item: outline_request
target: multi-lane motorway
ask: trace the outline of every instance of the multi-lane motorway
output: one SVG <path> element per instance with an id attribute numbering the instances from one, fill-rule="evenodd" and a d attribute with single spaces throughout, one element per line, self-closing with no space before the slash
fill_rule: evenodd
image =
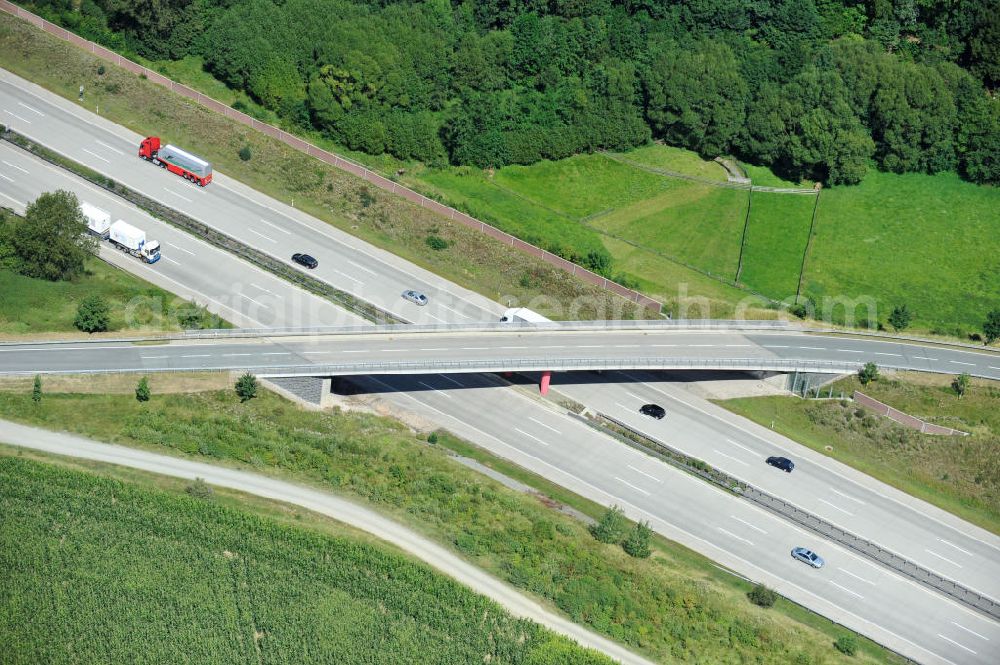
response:
<path id="1" fill-rule="evenodd" d="M 691 478 L 629 450 L 543 404 L 510 390 L 498 390 L 495 377 L 472 374 L 367 378 L 372 388 L 506 457 L 597 501 L 623 505 L 634 518 L 649 519 L 657 530 L 754 579 L 768 582 L 790 597 L 923 662 L 988 663 L 997 660 L 1000 626 L 985 618 Z M 209 224 L 225 224 L 243 241 L 265 251 L 275 243 L 247 232 L 250 228 L 274 241 L 263 223 L 252 223 L 254 209 L 280 211 L 280 217 L 266 219 L 291 235 L 275 256 L 305 248 L 323 258 L 345 246 L 342 256 L 375 271 L 373 285 L 387 284 L 376 303 L 411 320 L 466 322 L 457 312 L 433 307 L 438 301 L 479 321 L 495 316 L 500 307 L 474 294 L 447 295 L 456 287 L 363 244 L 224 178 L 205 190 L 191 189 L 181 180 L 135 160 L 131 140 L 139 138 L 26 84 L 9 85 L 12 78 L 4 73 L 0 88 L 0 111 L 30 123 L 14 127 L 82 161 L 95 151 L 109 159 L 96 167 L 167 203 L 172 190 L 191 201 L 176 200 L 176 207 Z M 879 525 L 893 520 L 918 525 L 904 554 L 947 575 L 949 564 L 978 585 L 980 560 L 997 561 L 999 539 L 772 434 L 740 431 L 751 426 L 715 413 L 704 417 L 702 430 L 680 417 L 705 405 L 687 395 L 688 406 L 664 397 L 665 385 L 604 384 L 580 400 L 618 417 L 649 396 L 668 407 L 668 419 L 654 426 L 643 421 L 643 429 L 674 444 L 713 446 L 706 458 L 738 475 L 752 472 L 714 451 L 742 461 L 750 470 L 770 445 L 802 460 L 802 478 L 815 487 L 815 500 L 808 507 L 856 532 L 877 533 Z M 264 284 L 260 272 L 241 264 L 210 261 L 213 271 L 176 275 L 192 289 L 225 302 L 259 324 L 315 324 L 293 315 L 266 321 L 247 299 L 235 295 L 234 284 L 258 283 L 286 302 L 299 292 L 285 283 Z M 897 350 L 866 341 L 786 335 L 791 343 L 775 342 L 761 354 L 824 353 L 867 357 L 881 364 L 893 364 Z M 15 189 L 34 178 L 51 190 L 51 173 L 4 170 L 0 193 L 13 199 L 23 195 Z M 829 566 L 818 572 L 793 563 L 786 552 L 795 544 L 814 547 L 826 556 Z M 431 317 L 420 319 L 422 311 L 398 299 L 399 290 L 420 287 L 432 296 Z M 928 347 L 923 352 L 907 351 L 907 361 L 951 364 L 951 360 L 980 363 L 980 359 L 937 355 L 938 348 Z M 354 283 L 334 271 L 316 274 L 343 289 Z M 216 208 L 202 207 L 221 188 L 227 203 Z M 337 258 L 330 266 L 344 273 L 358 268 Z M 802 486 L 792 483 L 786 490 L 804 501 Z M 201 243 L 184 245 L 193 255 L 209 249 Z M 101 143 L 115 148 L 124 155 L 101 153 Z M 834 351 L 850 343 L 862 354 Z M 163 262 L 145 270 L 164 271 L 174 264 Z M 305 240 L 304 228 L 327 238 Z M 864 502 L 851 511 L 850 500 L 837 492 Z M 45 126 L 32 112 L 59 123 Z M 814 473 L 816 466 L 841 474 Z M 954 363 L 953 373 L 969 366 Z M 323 253 L 309 245 L 320 241 Z M 559 390 L 584 390 L 566 385 Z M 357 279 L 368 273 L 350 272 Z"/>

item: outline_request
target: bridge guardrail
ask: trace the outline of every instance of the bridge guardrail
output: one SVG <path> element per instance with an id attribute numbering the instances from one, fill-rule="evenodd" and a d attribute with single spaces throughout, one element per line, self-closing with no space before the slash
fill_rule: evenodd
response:
<path id="1" fill-rule="evenodd" d="M 701 477 L 819 535 L 834 541 L 873 561 L 904 575 L 996 620 L 1000 620 L 1000 602 L 925 568 L 914 562 L 775 496 L 643 433 L 615 418 L 599 412 L 599 417 L 630 433 L 640 441 L 612 431 L 615 437 L 627 444 Z M 575 417 L 593 425 L 587 418 Z"/>
<path id="2" fill-rule="evenodd" d="M 750 371 L 799 371 L 823 373 L 842 373 L 856 371 L 862 363 L 846 361 L 816 361 L 762 356 L 758 358 L 671 358 L 659 357 L 587 358 L 490 358 L 471 360 L 387 361 L 361 361 L 346 363 L 329 363 L 282 365 L 246 365 L 234 363 L 214 366 L 154 367 L 129 367 L 83 370 L 76 368 L 61 370 L 6 371 L 0 368 L 0 375 L 157 373 L 187 371 L 224 371 L 251 372 L 263 377 L 286 376 L 324 376 L 370 374 L 394 374 L 451 372 L 455 373 L 552 370 L 559 371 L 646 369 L 696 369 Z"/>

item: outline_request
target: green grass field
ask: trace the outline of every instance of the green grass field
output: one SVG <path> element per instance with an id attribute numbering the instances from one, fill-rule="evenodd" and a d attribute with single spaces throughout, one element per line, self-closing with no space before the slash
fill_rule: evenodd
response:
<path id="1" fill-rule="evenodd" d="M 803 257 L 808 239 L 813 209 L 816 197 L 812 195 L 799 195 L 762 192 L 754 192 L 752 196 L 750 221 L 747 230 L 743 270 L 739 281 L 754 290 L 779 300 L 793 297 L 796 293 Z"/>
<path id="2" fill-rule="evenodd" d="M 498 605 L 388 547 L 360 540 L 345 528 L 337 535 L 288 525 L 250 511 L 57 466 L 8 456 L 0 459 L 0 592 L 6 610 L 0 613 L 5 663 L 138 662 L 220 663 L 224 662 L 453 663 L 611 663 L 608 659 L 582 649 L 531 622 L 513 618 Z"/>
<path id="3" fill-rule="evenodd" d="M 674 543 L 658 538 L 652 560 L 634 560 L 617 547 L 598 544 L 579 522 L 555 510 L 537 496 L 513 492 L 450 459 L 447 449 L 425 443 L 394 421 L 363 414 L 306 412 L 268 392 L 241 406 L 231 390 L 185 394 L 154 394 L 151 403 L 139 404 L 131 394 L 59 394 L 46 391 L 38 407 L 31 402 L 29 389 L 0 393 L 0 416 L 54 429 L 65 429 L 98 439 L 231 464 L 322 487 L 366 502 L 418 529 L 519 588 L 536 595 L 575 620 L 664 662 L 787 663 L 799 657 L 814 664 L 843 662 L 831 644 L 842 629 L 785 601 L 769 612 L 752 606 L 745 596 L 749 585 L 715 567 L 709 560 Z M 866 641 L 861 662 L 897 662 L 890 654 Z M 557 496 L 594 517 L 599 507 L 561 490 Z M 511 466 L 482 452 L 476 457 L 509 473 Z M 525 471 L 515 475 L 547 492 L 551 487 Z"/>
<path id="4" fill-rule="evenodd" d="M 858 390 L 905 412 L 929 421 L 972 433 L 967 437 L 948 437 L 924 435 L 898 426 L 883 418 L 856 416 L 854 404 L 843 406 L 837 401 L 808 401 L 793 397 L 761 397 L 720 401 L 721 405 L 767 427 L 772 421 L 776 430 L 796 441 L 996 533 L 1000 533 L 1000 388 L 996 382 L 975 382 L 963 398 L 959 398 L 949 385 L 952 378 L 914 374 L 895 379 L 884 378 L 862 389 L 855 377 L 834 384 L 834 394 L 844 391 L 848 395 Z"/>
<path id="5" fill-rule="evenodd" d="M 178 330 L 177 320 L 169 315 L 171 304 L 184 302 L 176 296 L 95 258 L 88 262 L 86 274 L 78 279 L 66 282 L 52 282 L 26 277 L 0 268 L 0 335 L 27 335 L 39 333 L 77 331 L 73 324 L 79 302 L 85 297 L 95 294 L 103 296 L 111 306 L 111 330 Z"/>

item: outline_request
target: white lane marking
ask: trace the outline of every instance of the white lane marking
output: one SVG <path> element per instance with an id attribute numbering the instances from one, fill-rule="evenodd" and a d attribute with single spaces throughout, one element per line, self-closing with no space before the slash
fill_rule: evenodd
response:
<path id="1" fill-rule="evenodd" d="M 443 304 L 440 304 L 440 306 L 466 319 L 470 319 L 471 317 L 465 314 L 458 311 L 453 308 Z"/>
<path id="2" fill-rule="evenodd" d="M 181 199 L 188 202 L 191 202 L 191 200 L 167 187 L 163 187 L 164 191 L 168 192 Z"/>
<path id="3" fill-rule="evenodd" d="M 422 348 L 424 349 L 420 349 L 420 351 L 444 351 L 449 350 L 446 348 Z"/>
<path id="4" fill-rule="evenodd" d="M 659 348 L 674 347 L 681 346 L 677 344 L 654 344 L 649 346 L 652 346 L 650 347 Z"/>
<path id="5" fill-rule="evenodd" d="M 38 110 L 22 102 L 18 102 L 18 105 L 31 111 L 37 114 L 42 117 L 45 117 L 45 114 Z"/>
<path id="6" fill-rule="evenodd" d="M 741 518 L 731 514 L 731 518 L 739 522 L 740 522 L 746 526 L 759 532 L 762 534 L 767 535 L 767 532 L 757 526 L 752 524 Z"/>
<path id="7" fill-rule="evenodd" d="M 539 346 L 535 348 L 552 349 L 560 349 L 565 347 L 562 345 L 545 345 L 543 346 Z"/>
<path id="8" fill-rule="evenodd" d="M 524 436 L 528 437 L 545 446 L 548 446 L 549 444 L 537 437 L 518 428 L 513 429 Z"/>
<path id="9" fill-rule="evenodd" d="M 989 369 L 1000 370 L 1000 367 L 988 366 Z"/>
<path id="10" fill-rule="evenodd" d="M 502 346 L 497 348 L 507 350 L 522 349 L 526 349 L 531 347 L 523 346 Z"/>
<path id="11" fill-rule="evenodd" d="M 716 527 L 717 530 L 733 538 L 744 542 L 751 546 L 753 546 L 752 542 L 729 531 L 721 527 Z"/>
<path id="12" fill-rule="evenodd" d="M 727 458 L 731 460 L 744 466 L 748 466 L 748 463 L 715 449 L 712 450 L 717 454 Z"/>
<path id="13" fill-rule="evenodd" d="M 2 178 L 8 181 L 9 182 L 13 182 L 15 181 L 11 178 L 1 173 L 0 174 L 0 178 Z"/>
<path id="14" fill-rule="evenodd" d="M 237 357 L 250 356 L 253 354 L 247 353 L 231 353 L 227 354 L 222 354 L 224 358 L 225 357 Z"/>
<path id="15" fill-rule="evenodd" d="M 977 656 L 977 652 L 939 633 L 938 632 L 938 637 L 939 637 Z"/>
<path id="16" fill-rule="evenodd" d="M 16 169 L 22 173 L 26 175 L 29 173 L 16 164 L 12 164 L 5 159 L 3 162 L 5 164 L 11 168 Z"/>
<path id="17" fill-rule="evenodd" d="M 747 344 L 728 344 L 723 346 L 730 348 L 737 348 L 750 347 L 753 345 Z"/>
<path id="18" fill-rule="evenodd" d="M 277 230 L 278 231 L 287 235 L 291 235 L 291 232 L 261 218 L 259 221 Z"/>
<path id="19" fill-rule="evenodd" d="M 982 635 L 953 621 L 950 622 L 957 627 L 986 641 L 991 641 L 988 637 Z"/>
<path id="20" fill-rule="evenodd" d="M 169 246 L 174 249 L 187 253 L 193 256 L 194 252 L 184 248 L 178 246 L 164 240 L 164 244 Z"/>
<path id="21" fill-rule="evenodd" d="M 329 351 L 306 351 L 301 353 L 304 355 L 316 355 L 327 354 L 332 353 Z"/>
<path id="22" fill-rule="evenodd" d="M 861 595 L 835 582 L 831 581 L 830 580 L 830 584 L 835 586 L 845 592 L 855 596 L 860 599 L 864 599 L 864 596 Z"/>
<path id="23" fill-rule="evenodd" d="M 180 357 L 185 358 L 192 358 L 207 357 L 211 357 L 211 354 L 194 354 L 190 355 L 183 355 Z"/>
<path id="24" fill-rule="evenodd" d="M 650 496 L 650 492 L 648 492 L 624 480 L 619 477 L 615 476 L 614 478 L 625 485 L 641 493 L 646 496 Z"/>
<path id="25" fill-rule="evenodd" d="M 447 321 L 427 312 L 428 317 L 442 323 L 446 323 Z"/>
<path id="26" fill-rule="evenodd" d="M 854 517 L 853 513 L 850 512 L 822 498 L 819 498 L 819 502 L 820 501 L 845 514 Z"/>
<path id="27" fill-rule="evenodd" d="M 359 269 L 372 275 L 378 275 L 375 271 L 366 268 L 355 262 L 350 260 L 345 260 L 350 264 Z"/>
<path id="28" fill-rule="evenodd" d="M 613 349 L 614 348 L 637 348 L 641 345 L 614 345 Z"/>
<path id="29" fill-rule="evenodd" d="M 29 172 L 23 168 L 19 166 L 13 164 L 4 160 L 3 161 L 2 163 L 21 172 L 25 174 L 29 174 Z"/>
<path id="30" fill-rule="evenodd" d="M 108 144 L 101 141 L 95 139 L 95 142 L 116 153 L 119 155 L 124 155 L 125 153 L 113 147 Z"/>
<path id="31" fill-rule="evenodd" d="M 380 349 L 379 352 L 402 352 L 406 350 L 407 349 L 401 349 L 391 348 L 389 349 Z"/>
<path id="32" fill-rule="evenodd" d="M 101 350 L 120 349 L 135 348 L 131 346 L 120 345 L 118 346 L 96 346 L 74 347 L 50 347 L 28 348 L 0 349 L 0 352 L 19 352 L 28 351 L 32 352 L 45 351 L 67 351 L 90 350 Z"/>
<path id="33" fill-rule="evenodd" d="M 180 265 L 180 262 L 177 261 L 171 258 L 164 255 L 161 255 L 161 259 L 174 264 L 176 265 Z"/>
<path id="34" fill-rule="evenodd" d="M 939 359 L 935 358 L 920 356 L 912 356 L 913 359 L 917 359 L 931 361 L 936 361 Z"/>
<path id="35" fill-rule="evenodd" d="M 275 295 L 274 293 L 267 289 L 254 283 L 249 283 L 249 286 L 253 287 L 259 290 L 269 294 L 271 295 Z"/>
<path id="36" fill-rule="evenodd" d="M 601 345 L 578 345 L 574 348 L 602 348 Z"/>
<path id="37" fill-rule="evenodd" d="M 342 353 L 364 353 L 367 351 L 363 349 L 360 350 L 343 350 Z"/>
<path id="38" fill-rule="evenodd" d="M 13 117 L 25 123 L 30 125 L 31 123 L 32 122 L 18 115 L 7 109 L 4 109 L 6 113 L 7 113 Z"/>
<path id="39" fill-rule="evenodd" d="M 832 492 L 842 497 L 855 502 L 861 505 L 867 505 L 864 501 L 857 499 L 842 492 L 834 488 L 830 488 Z"/>
<path id="40" fill-rule="evenodd" d="M 875 586 L 876 583 L 861 577 L 846 569 L 839 567 L 838 566 L 838 570 L 858 580 L 871 585 Z"/>
<path id="41" fill-rule="evenodd" d="M 626 390 L 624 392 L 633 398 L 641 402 L 642 402 L 646 401 L 641 397 L 631 392 Z"/>
<path id="42" fill-rule="evenodd" d="M 860 350 L 842 349 L 837 349 L 837 351 L 847 353 L 851 353 L 860 354 L 864 352 Z"/>
<path id="43" fill-rule="evenodd" d="M 763 348 L 775 348 L 775 349 L 779 348 L 783 349 L 784 348 L 790 348 L 786 345 L 763 345 Z"/>
<path id="44" fill-rule="evenodd" d="M 872 352 L 872 355 L 891 356 L 892 356 L 898 357 L 902 355 L 897 353 L 877 352 Z"/>
<path id="45" fill-rule="evenodd" d="M 246 230 L 272 243 L 278 242 L 272 238 L 261 233 L 251 228 L 249 228 Z"/>
<path id="46" fill-rule="evenodd" d="M 706 344 L 689 344 L 688 347 L 693 348 L 710 348 L 715 346 L 716 345 Z"/>
<path id="47" fill-rule="evenodd" d="M 111 164 L 110 160 L 109 160 L 102 156 L 97 154 L 90 150 L 85 148 L 82 148 L 83 151 L 100 160 L 106 163 Z"/>
<path id="48" fill-rule="evenodd" d="M 444 392 L 435 388 L 427 383 L 420 381 L 418 381 L 419 384 L 449 399 L 453 397 Z"/>
<path id="49" fill-rule="evenodd" d="M 958 567 L 962 569 L 962 566 L 956 562 L 941 555 L 929 549 L 925 548 L 925 552 L 926 552 L 940 559 Z"/>
<path id="50" fill-rule="evenodd" d="M 261 307 L 265 308 L 270 309 L 270 307 L 242 293 L 238 293 L 239 296 Z"/>
<path id="51" fill-rule="evenodd" d="M 662 480 L 658 478 L 631 465 L 626 465 L 631 469 L 636 472 L 658 483 L 662 483 Z"/>
<path id="52" fill-rule="evenodd" d="M 951 547 L 970 556 L 974 554 L 946 540 L 939 538 L 937 538 L 938 541 Z"/>
<path id="53" fill-rule="evenodd" d="M 550 426 L 535 418 L 529 416 L 529 420 L 530 420 L 543 427 L 557 434 L 561 435 L 561 432 L 555 428 Z"/>
<path id="54" fill-rule="evenodd" d="M 638 506 L 619 496 L 597 486 L 580 477 L 504 441 L 499 438 L 442 411 L 406 393 L 397 393 L 401 396 L 437 413 L 441 416 L 462 424 L 480 435 L 533 461 L 550 469 L 553 474 L 567 477 L 606 497 L 612 503 L 627 507 L 646 516 L 652 523 L 663 524 L 678 531 L 693 540 L 697 540 L 714 549 L 725 553 L 746 566 L 765 574 L 765 569 L 709 540 L 698 536 L 669 521 Z M 828 602 L 834 607 L 859 621 L 868 621 L 858 615 L 818 594 L 808 590 L 792 582 L 786 583 L 793 588 L 820 601 Z M 941 655 L 883 627 L 885 632 L 923 652 L 927 653 L 951 665 L 958 665 Z M 956 602 L 944 599 L 957 610 L 977 617 L 981 616 Z M 930 595 L 936 600 L 942 596 L 919 584 L 917 589 Z M 858 557 L 857 561 L 882 572 L 876 565 Z M 370 380 L 389 388 L 389 385 L 370 376 Z M 908 580 L 889 572 L 902 582 Z"/>
<path id="55" fill-rule="evenodd" d="M 27 204 L 16 199 L 8 195 L 1 193 L 0 192 L 0 196 L 2 196 L 12 201 L 17 204 L 23 208 L 27 208 Z"/>
<path id="56" fill-rule="evenodd" d="M 487 350 L 488 347 L 462 347 L 461 351 L 462 350 Z"/>
<path id="57" fill-rule="evenodd" d="M 460 387 L 464 387 L 465 384 L 463 384 L 456 380 L 446 375 L 442 374 L 436 374 L 441 378 L 450 382 Z"/>
<path id="58" fill-rule="evenodd" d="M 140 356 L 141 359 L 164 359 L 168 357 L 169 356 L 163 355 L 159 355 L 161 356 Z"/>
<path id="59" fill-rule="evenodd" d="M 291 353 L 289 352 L 267 352 L 260 354 L 263 356 L 274 356 L 291 355 Z"/>
<path id="60" fill-rule="evenodd" d="M 632 410 L 631 408 L 621 404 L 622 403 L 615 402 L 617 406 L 626 411 L 631 412 Z"/>
<path id="61" fill-rule="evenodd" d="M 963 365 L 968 366 L 973 366 L 977 365 L 975 363 L 971 363 L 959 361 L 950 360 L 949 362 L 955 364 Z"/>
<path id="62" fill-rule="evenodd" d="M 742 445 L 731 439 L 727 438 L 726 441 L 731 444 L 743 449 L 748 452 L 755 455 L 759 454 L 758 452 L 751 449 L 746 446 Z"/>
<path id="63" fill-rule="evenodd" d="M 800 346 L 796 348 L 807 350 L 827 350 L 826 348 L 822 347 L 821 347 Z"/>

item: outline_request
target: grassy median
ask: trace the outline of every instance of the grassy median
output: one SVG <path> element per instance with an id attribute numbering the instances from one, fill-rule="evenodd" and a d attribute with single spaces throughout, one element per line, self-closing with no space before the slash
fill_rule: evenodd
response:
<path id="1" fill-rule="evenodd" d="M 962 398 L 951 387 L 952 377 L 912 373 L 883 378 L 863 388 L 854 377 L 833 384 L 834 395 L 844 392 L 848 396 L 856 389 L 904 412 L 933 423 L 969 432 L 968 437 L 950 437 L 921 434 L 859 409 L 852 403 L 835 400 L 812 401 L 791 397 L 758 397 L 719 401 L 720 405 L 767 427 L 773 422 L 776 431 L 794 440 L 993 532 L 1000 535 L 1000 383 L 975 380 Z"/>
<path id="2" fill-rule="evenodd" d="M 363 500 L 461 553 L 471 561 L 564 612 L 574 620 L 664 662 L 835 663 L 842 658 L 831 645 L 844 630 L 783 600 L 771 611 L 751 606 L 745 595 L 750 586 L 714 566 L 709 560 L 676 544 L 658 538 L 651 560 L 634 560 L 616 546 L 601 545 L 590 536 L 583 524 L 551 507 L 554 499 L 514 492 L 455 462 L 441 445 L 431 445 L 392 420 L 363 414 L 306 412 L 268 392 L 242 406 L 230 390 L 190 394 L 155 394 L 149 403 L 139 404 L 131 394 L 57 394 L 43 386 L 43 398 L 33 405 L 29 391 L 0 392 L 0 416 L 53 429 L 64 429 L 98 439 L 253 469 Z M 862 662 L 898 662 L 893 655 L 864 640 Z M 558 498 L 592 515 L 601 509 L 565 492 Z M 538 478 L 522 470 L 518 478 L 548 491 Z M 510 471 L 508 463 L 494 460 L 500 470 Z M 492 465 L 488 455 L 478 456 Z"/>

